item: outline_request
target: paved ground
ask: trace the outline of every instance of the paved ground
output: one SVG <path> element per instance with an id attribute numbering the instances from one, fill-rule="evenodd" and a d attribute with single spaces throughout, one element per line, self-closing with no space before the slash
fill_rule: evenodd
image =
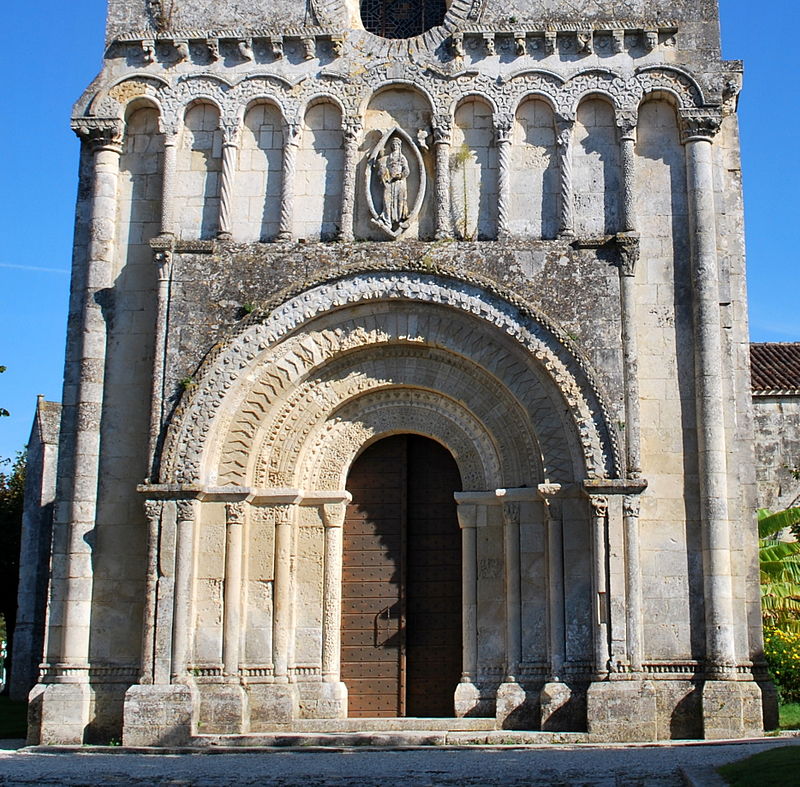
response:
<path id="1" fill-rule="evenodd" d="M 697 784 L 713 784 L 711 768 L 780 745 L 800 745 L 800 738 L 763 740 L 743 743 L 642 746 L 607 746 L 449 749 L 428 748 L 403 751 L 273 751 L 253 753 L 160 755 L 78 752 L 66 754 L 33 753 L 0 747 L 0 785 L 66 785 L 70 786 L 155 785 L 166 787 L 216 787 L 220 785 L 254 785 L 318 787 L 384 787 L 441 785 L 449 787 L 517 787 L 575 785 L 590 787 L 632 787 L 636 786 L 675 787 L 683 784 L 679 768 L 690 768 L 701 777 Z"/>

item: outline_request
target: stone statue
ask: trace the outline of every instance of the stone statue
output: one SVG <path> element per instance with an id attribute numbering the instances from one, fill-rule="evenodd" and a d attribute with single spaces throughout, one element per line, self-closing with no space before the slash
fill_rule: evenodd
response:
<path id="1" fill-rule="evenodd" d="M 395 136 L 391 142 L 391 151 L 388 155 L 382 156 L 376 162 L 380 179 L 383 186 L 383 209 L 380 218 L 387 226 L 393 229 L 396 225 L 402 225 L 409 217 L 407 190 L 407 181 L 410 171 L 408 161 L 402 152 L 402 141 Z"/>

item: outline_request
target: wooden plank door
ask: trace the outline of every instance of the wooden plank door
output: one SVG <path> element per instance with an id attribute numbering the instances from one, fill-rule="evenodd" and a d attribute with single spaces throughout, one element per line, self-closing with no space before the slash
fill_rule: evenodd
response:
<path id="1" fill-rule="evenodd" d="M 354 495 L 345 517 L 342 601 L 342 653 L 341 674 L 349 693 L 350 717 L 453 716 L 453 694 L 461 673 L 461 540 L 452 493 L 462 488 L 457 466 L 448 451 L 432 440 L 412 435 L 398 435 L 378 441 L 357 459 L 350 471 L 346 488 Z"/>

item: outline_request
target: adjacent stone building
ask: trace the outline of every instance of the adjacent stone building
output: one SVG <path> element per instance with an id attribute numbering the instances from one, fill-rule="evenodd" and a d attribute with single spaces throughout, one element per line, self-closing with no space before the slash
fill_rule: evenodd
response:
<path id="1" fill-rule="evenodd" d="M 279 0 L 273 3 L 110 0 L 104 69 L 76 106 L 73 122 L 82 146 L 45 659 L 30 700 L 32 741 L 74 743 L 120 736 L 129 744 L 173 744 L 282 730 L 368 728 L 387 716 L 394 724 L 583 731 L 598 741 L 758 734 L 774 704 L 763 662 L 753 509 L 755 502 L 736 100 L 742 65 L 721 60 L 716 1 L 646 0 L 624 6 L 604 0 L 429 0 L 415 5 L 384 0 Z"/>

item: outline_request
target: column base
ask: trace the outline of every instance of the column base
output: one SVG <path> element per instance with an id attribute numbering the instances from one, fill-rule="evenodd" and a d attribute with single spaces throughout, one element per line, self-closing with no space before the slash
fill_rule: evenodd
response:
<path id="1" fill-rule="evenodd" d="M 181 746 L 188 745 L 192 736 L 192 723 L 195 709 L 199 699 L 195 688 L 187 685 L 174 684 L 170 685 L 134 685 L 125 694 L 124 709 L 123 744 L 127 746 Z"/>
<path id="2" fill-rule="evenodd" d="M 248 732 L 247 726 L 249 721 L 248 702 L 248 694 L 244 687 L 237 683 L 224 683 L 222 684 L 209 684 L 198 686 L 199 702 L 199 708 L 197 726 L 197 734 L 203 735 L 208 734 L 244 734 Z"/>
<path id="3" fill-rule="evenodd" d="M 461 681 L 457 686 L 454 695 L 454 704 L 455 716 L 459 718 L 470 717 L 475 717 L 480 715 L 481 700 L 480 692 L 477 686 L 471 680 L 467 679 Z"/>
<path id="4" fill-rule="evenodd" d="M 532 729 L 535 725 L 534 715 L 527 701 L 527 695 L 523 687 L 515 681 L 508 681 L 503 683 L 498 687 L 496 695 L 496 708 L 495 715 L 498 725 L 504 729 Z"/>
<path id="5" fill-rule="evenodd" d="M 540 728 L 544 731 L 561 731 L 567 729 L 572 729 L 570 702 L 572 698 L 572 690 L 566 684 L 559 682 L 551 682 L 544 684 L 540 692 Z"/>
<path id="6" fill-rule="evenodd" d="M 731 681 L 709 680 L 703 685 L 702 698 L 703 735 L 707 740 L 755 737 L 763 735 L 762 691 L 754 681 Z"/>
<path id="7" fill-rule="evenodd" d="M 38 684 L 31 690 L 28 701 L 28 745 L 82 745 L 85 741 L 85 735 L 90 716 L 91 692 L 89 685 L 85 683 L 67 683 L 63 684 Z"/>
<path id="8" fill-rule="evenodd" d="M 249 686 L 250 698 L 250 732 L 257 732 L 273 731 L 277 728 L 291 728 L 293 721 L 299 717 L 299 699 L 296 684 L 255 684 Z"/>
<path id="9" fill-rule="evenodd" d="M 299 706 L 299 718 L 306 719 L 347 719 L 348 705 L 348 691 L 346 685 L 339 681 L 323 681 L 322 682 L 296 683 Z"/>
<path id="10" fill-rule="evenodd" d="M 616 680 L 592 682 L 587 690 L 587 713 L 588 731 L 592 740 L 608 742 L 628 742 L 658 740 L 656 691 L 652 682 L 644 680 Z"/>

